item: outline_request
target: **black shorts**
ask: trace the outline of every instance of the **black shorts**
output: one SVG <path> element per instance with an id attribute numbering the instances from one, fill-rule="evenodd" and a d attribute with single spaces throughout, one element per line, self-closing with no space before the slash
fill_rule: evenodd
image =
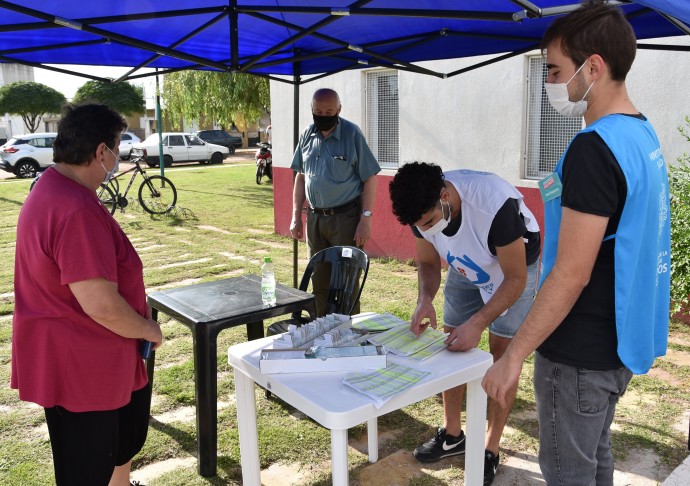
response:
<path id="1" fill-rule="evenodd" d="M 151 399 L 151 389 L 149 384 L 132 394 L 130 403 L 116 410 L 88 412 L 71 412 L 59 406 L 44 409 L 50 437 L 57 486 L 107 486 L 113 473 L 114 467 L 126 464 L 140 451 L 144 444 L 148 429 Z"/>

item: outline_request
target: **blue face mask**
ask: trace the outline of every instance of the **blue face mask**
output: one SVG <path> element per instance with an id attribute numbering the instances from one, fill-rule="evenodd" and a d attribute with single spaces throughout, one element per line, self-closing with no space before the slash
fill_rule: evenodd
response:
<path id="1" fill-rule="evenodd" d="M 102 167 L 106 173 L 103 182 L 106 183 L 113 177 L 118 170 L 119 169 L 119 165 L 120 157 L 117 155 L 106 145 L 106 148 L 114 155 L 115 159 L 115 164 L 112 170 L 108 171 L 102 163 L 101 164 Z"/>

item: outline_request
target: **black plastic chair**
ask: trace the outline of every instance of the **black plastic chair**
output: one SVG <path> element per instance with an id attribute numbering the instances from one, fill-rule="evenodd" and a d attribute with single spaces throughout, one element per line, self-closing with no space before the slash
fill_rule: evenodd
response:
<path id="1" fill-rule="evenodd" d="M 369 259 L 365 252 L 356 247 L 344 246 L 335 246 L 317 252 L 310 260 L 303 275 L 299 289 L 307 292 L 316 265 L 321 264 L 325 266 L 330 266 L 330 282 L 326 308 L 326 314 L 339 313 L 337 314 L 351 315 L 352 311 L 359 300 L 367 277 L 369 266 Z M 277 322 L 269 326 L 267 334 L 272 335 L 287 332 L 289 324 L 300 326 L 310 321 L 308 317 L 302 317 L 300 313 L 294 313 L 290 319 Z M 327 267 L 322 270 L 327 272 Z"/>

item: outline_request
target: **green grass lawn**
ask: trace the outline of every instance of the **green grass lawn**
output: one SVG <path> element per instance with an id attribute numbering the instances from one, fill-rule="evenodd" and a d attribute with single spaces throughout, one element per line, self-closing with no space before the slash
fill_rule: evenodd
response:
<path id="1" fill-rule="evenodd" d="M 278 282 L 292 284 L 292 240 L 273 234 L 272 185 L 255 185 L 253 164 L 225 164 L 221 166 L 195 166 L 166 169 L 166 175 L 177 185 L 179 205 L 189 211 L 165 216 L 149 216 L 134 203 L 116 217 L 144 261 L 144 277 L 148 291 L 248 273 L 259 273 L 263 255 L 273 257 Z M 0 485 L 44 485 L 53 483 L 50 447 L 41 408 L 18 401 L 16 391 L 9 389 L 14 246 L 17 216 L 28 190 L 29 181 L 0 180 L 0 383 Z M 665 358 L 656 361 L 655 373 L 632 380 L 630 398 L 620 406 L 614 433 L 614 453 L 623 461 L 632 450 L 652 451 L 667 467 L 675 467 L 686 455 L 687 437 L 678 426 L 690 405 L 689 364 Z M 188 328 L 162 315 L 165 342 L 157 354 L 151 427 L 146 445 L 134 462 L 134 470 L 170 459 L 184 459 L 196 454 L 192 341 Z M 267 467 L 277 462 L 298 463 L 309 473 L 308 485 L 330 485 L 330 433 L 278 400 L 267 400 L 257 390 L 261 467 Z M 158 476 L 148 485 L 242 484 L 232 372 L 227 363 L 226 348 L 247 338 L 244 326 L 222 332 L 218 340 L 218 477 L 202 478 L 196 473 L 196 461 Z M 393 313 L 408 320 L 416 304 L 416 271 L 412 264 L 391 259 L 373 259 L 362 299 L 362 310 Z M 399 450 L 410 451 L 429 438 L 442 420 L 441 402 L 434 397 L 378 419 L 381 436 L 386 438 L 380 446 L 380 459 Z M 536 453 L 538 445 L 531 379 L 531 360 L 525 365 L 513 416 L 503 442 L 504 450 Z M 422 478 L 411 480 L 410 484 L 457 484 L 462 478 L 462 468 L 450 467 L 434 470 Z M 673 324 L 671 349 L 677 356 L 690 354 L 690 327 Z M 368 462 L 365 454 L 353 450 L 350 455 L 350 476 L 352 484 L 359 484 L 359 477 Z M 299 244 L 300 275 L 306 263 L 306 246 Z M 350 430 L 352 440 L 366 436 L 364 425 Z M 437 311 L 441 316 L 441 297 L 436 299 Z M 480 346 L 486 348 L 486 334 Z"/>

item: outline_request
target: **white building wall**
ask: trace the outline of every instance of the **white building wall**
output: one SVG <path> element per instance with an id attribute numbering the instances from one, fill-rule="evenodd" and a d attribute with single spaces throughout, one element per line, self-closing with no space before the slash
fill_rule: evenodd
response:
<path id="1" fill-rule="evenodd" d="M 299 133 L 312 122 L 311 99 L 314 92 L 321 88 L 331 88 L 338 92 L 342 106 L 341 116 L 356 124 L 364 130 L 365 108 L 363 78 L 362 71 L 346 71 L 346 72 L 304 84 L 300 86 L 299 121 L 298 129 Z M 294 89 L 291 84 L 275 81 L 270 82 L 273 165 L 280 167 L 289 167 L 291 162 L 294 150 L 293 135 L 293 116 L 294 100 L 293 95 Z"/>
<path id="2" fill-rule="evenodd" d="M 28 66 L 17 64 L 2 64 L 2 69 L 3 85 L 19 81 L 34 81 L 34 69 L 32 66 Z"/>
<path id="3" fill-rule="evenodd" d="M 445 169 L 464 168 L 493 171 L 518 186 L 536 187 L 536 181 L 523 180 L 524 134 L 524 121 L 526 114 L 525 78 L 527 74 L 527 56 L 539 53 L 535 51 L 444 79 L 403 71 L 398 72 L 400 123 L 400 164 L 415 161 L 435 162 Z M 678 133 L 677 127 L 683 125 L 684 115 L 690 115 L 690 52 L 653 51 L 640 49 L 627 80 L 629 94 L 636 107 L 651 120 L 657 131 L 667 162 L 672 162 L 685 152 L 690 152 L 688 144 Z M 365 131 L 366 112 L 364 87 L 366 69 L 340 73 L 300 86 L 299 132 L 311 122 L 310 99 L 315 90 L 324 87 L 335 89 L 339 93 L 343 107 L 341 116 L 357 124 Z M 271 81 L 271 95 L 274 165 L 288 168 L 293 154 L 293 86 L 286 83 Z M 488 56 L 421 63 L 419 65 L 441 73 L 448 73 L 494 57 Z M 690 36 L 644 41 L 656 44 L 690 45 Z M 392 175 L 395 171 L 385 170 L 381 173 Z"/>
<path id="4" fill-rule="evenodd" d="M 684 116 L 690 116 L 690 52 L 655 51 L 639 49 L 634 63 L 627 80 L 628 93 L 636 108 L 649 118 L 657 132 L 665 158 L 668 163 L 675 162 L 680 155 L 690 152 L 690 145 L 679 133 L 677 128 L 684 125 Z M 690 36 L 643 41 L 644 43 L 679 45 L 690 46 Z"/>
<path id="5" fill-rule="evenodd" d="M 34 81 L 34 67 L 17 64 L 0 64 L 0 86 L 19 81 Z M 30 132 L 25 125 L 21 116 L 5 114 L 0 114 L 0 139 L 8 139 L 15 135 L 22 135 Z"/>
<path id="6" fill-rule="evenodd" d="M 399 72 L 400 134 L 400 163 L 415 161 L 433 162 L 447 169 L 463 168 L 492 171 L 513 182 L 519 180 L 521 169 L 520 159 L 522 138 L 524 55 L 446 79 L 440 79 L 407 72 Z M 484 58 L 468 58 L 445 61 L 422 63 L 423 67 L 446 73 L 481 62 Z"/>

